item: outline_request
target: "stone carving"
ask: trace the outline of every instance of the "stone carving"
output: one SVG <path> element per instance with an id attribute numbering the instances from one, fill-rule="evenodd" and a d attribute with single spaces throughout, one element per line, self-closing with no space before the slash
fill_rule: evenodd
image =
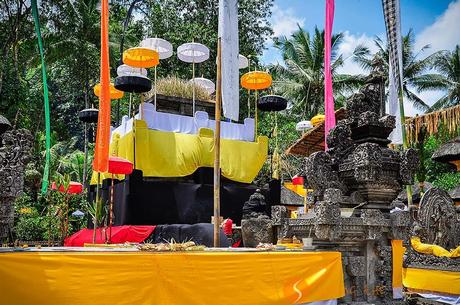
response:
<path id="1" fill-rule="evenodd" d="M 419 156 L 416 150 L 410 148 L 407 150 L 403 152 L 401 158 L 400 174 L 402 183 L 406 185 L 411 185 L 414 183 L 413 178 L 419 166 L 420 162 Z"/>
<path id="2" fill-rule="evenodd" d="M 346 190 L 345 186 L 340 182 L 337 173 L 333 168 L 333 164 L 330 156 L 328 153 L 321 151 L 313 153 L 309 158 L 306 158 L 305 167 L 305 171 L 307 180 L 310 186 L 314 189 L 314 193 L 315 197 L 321 199 L 324 192 L 327 188 L 336 188 L 340 189 L 344 191 Z"/>
<path id="3" fill-rule="evenodd" d="M 325 191 L 324 197 L 324 201 L 320 201 L 314 208 L 314 212 L 316 216 L 315 226 L 315 234 L 318 239 L 326 239 L 335 240 L 340 237 L 340 232 L 341 218 L 340 207 L 341 193 L 340 189 L 334 189 L 330 188 Z"/>
<path id="4" fill-rule="evenodd" d="M 442 189 L 436 188 L 430 188 L 424 195 L 421 200 L 418 215 L 418 222 L 421 228 L 419 234 L 422 242 L 430 244 L 435 244 L 447 249 L 455 248 L 459 243 L 457 216 L 454 204 L 448 193 Z"/>
<path id="5" fill-rule="evenodd" d="M 273 243 L 273 224 L 266 212 L 266 206 L 265 197 L 261 194 L 258 188 L 255 193 L 251 195 L 248 201 L 243 205 L 243 218 L 241 224 L 243 243 L 246 247 L 256 247 L 260 243 Z M 279 211 L 281 218 L 281 211 Z"/>
<path id="6" fill-rule="evenodd" d="M 8 237 L 8 233 L 13 225 L 14 215 L 14 202 L 16 198 L 22 194 L 24 183 L 24 175 L 25 167 L 29 161 L 33 138 L 29 131 L 24 129 L 7 131 L 0 135 L 1 142 L 0 151 L 0 239 L 4 239 Z"/>
<path id="7" fill-rule="evenodd" d="M 360 145 L 355 149 L 353 153 L 354 169 L 354 176 L 357 181 L 360 182 L 376 181 L 380 175 L 381 171 L 381 165 L 380 161 L 382 157 L 382 154 L 380 150 L 378 145 L 374 143 L 365 143 Z"/>

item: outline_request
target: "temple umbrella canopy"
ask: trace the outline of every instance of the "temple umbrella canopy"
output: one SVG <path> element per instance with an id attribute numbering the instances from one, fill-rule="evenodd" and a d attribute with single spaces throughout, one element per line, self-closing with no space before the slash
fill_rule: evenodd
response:
<path id="1" fill-rule="evenodd" d="M 201 87 L 209 93 L 207 94 L 211 94 L 215 92 L 215 85 L 211 80 L 204 78 L 195 78 L 194 81 L 194 83 L 199 86 Z M 192 81 L 193 83 L 193 80 L 191 80 Z"/>
<path id="2" fill-rule="evenodd" d="M 159 38 L 147 38 L 143 40 L 142 40 L 139 47 L 151 49 L 157 52 L 160 60 L 165 59 L 166 59 L 172 56 L 173 52 L 173 48 L 171 43 L 163 39 Z"/>
<path id="3" fill-rule="evenodd" d="M 98 118 L 98 114 L 99 110 L 94 108 L 87 108 L 89 109 L 84 109 L 79 112 L 78 115 L 79 120 L 85 123 L 97 123 Z"/>
<path id="4" fill-rule="evenodd" d="M 248 67 L 249 66 L 249 62 L 248 58 L 243 55 L 239 54 L 238 60 L 239 62 L 239 69 L 243 69 Z"/>

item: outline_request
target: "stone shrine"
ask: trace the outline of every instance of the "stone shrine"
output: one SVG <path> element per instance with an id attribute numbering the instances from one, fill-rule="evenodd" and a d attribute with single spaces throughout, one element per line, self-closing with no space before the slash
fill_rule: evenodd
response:
<path id="1" fill-rule="evenodd" d="M 347 100 L 347 116 L 332 129 L 326 140 L 328 150 L 314 153 L 306 158 L 304 174 L 308 188 L 315 190 L 309 198 L 311 208 L 308 213 L 296 219 L 290 219 L 284 206 L 272 206 L 272 219 L 278 240 L 293 237 L 312 237 L 314 246 L 321 250 L 341 251 L 343 260 L 346 294 L 339 302 L 343 304 L 396 304 L 403 301 L 393 300 L 392 277 L 392 239 L 407 239 L 410 228 L 410 214 L 396 198 L 405 185 L 412 185 L 414 175 L 419 163 L 417 151 L 410 149 L 400 152 L 387 148 L 390 141 L 388 137 L 395 127 L 395 117 L 384 114 L 383 104 L 384 77 L 382 71 L 375 68 L 362 88 Z"/>

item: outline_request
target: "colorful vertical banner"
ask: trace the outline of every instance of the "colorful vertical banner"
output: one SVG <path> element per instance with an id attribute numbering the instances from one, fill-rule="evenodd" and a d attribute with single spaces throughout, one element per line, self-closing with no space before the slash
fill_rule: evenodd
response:
<path id="1" fill-rule="evenodd" d="M 330 129 L 334 128 L 336 123 L 335 119 L 334 102 L 332 84 L 331 57 L 332 32 L 334 15 L 334 0 L 326 0 L 326 16 L 325 25 L 324 44 L 325 48 L 324 55 L 324 80 L 325 84 L 324 89 L 325 115 L 325 139 L 329 133 Z M 325 149 L 327 149 L 327 144 L 325 140 Z"/>
<path id="2" fill-rule="evenodd" d="M 47 192 L 49 180 L 49 174 L 50 152 L 50 119 L 49 96 L 48 91 L 46 69 L 44 57 L 43 45 L 41 35 L 40 24 L 39 20 L 38 11 L 37 0 L 31 0 L 32 7 L 32 11 L 38 43 L 40 56 L 41 60 L 41 64 L 43 84 L 44 101 L 45 121 L 45 140 L 46 144 L 45 161 L 42 184 L 41 192 L 43 195 Z"/>
<path id="3" fill-rule="evenodd" d="M 396 116 L 396 127 L 390 136 L 393 144 L 403 144 L 405 141 L 405 131 L 403 127 L 404 121 L 404 108 L 402 96 L 403 73 L 402 50 L 401 28 L 400 7 L 399 0 L 382 0 L 383 11 L 386 29 L 389 53 L 389 81 L 390 85 L 389 98 L 389 114 Z"/>
<path id="4" fill-rule="evenodd" d="M 99 101 L 99 110 L 94 158 L 93 165 L 93 169 L 98 172 L 106 172 L 108 169 L 109 147 L 110 141 L 110 120 L 111 114 L 110 85 L 109 50 L 109 39 L 108 35 L 109 21 L 108 23 L 109 13 L 108 0 L 101 0 L 101 58 L 100 77 L 101 91 Z"/>
<path id="5" fill-rule="evenodd" d="M 218 35 L 221 39 L 221 59 L 222 102 L 223 112 L 224 117 L 228 118 L 235 121 L 239 121 L 239 49 L 238 26 L 238 0 L 219 0 L 219 14 Z"/>

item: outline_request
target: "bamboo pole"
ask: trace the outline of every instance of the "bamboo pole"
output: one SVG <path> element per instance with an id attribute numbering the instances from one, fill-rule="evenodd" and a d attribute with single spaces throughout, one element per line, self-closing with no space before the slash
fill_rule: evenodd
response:
<path id="1" fill-rule="evenodd" d="M 401 76 L 400 78 L 400 82 L 401 82 L 400 86 L 399 99 L 400 114 L 401 126 L 401 130 L 403 141 L 403 150 L 407 150 L 409 146 L 408 144 L 408 140 L 406 136 L 405 117 L 403 99 L 403 82 Z M 408 208 L 411 208 L 413 204 L 412 197 L 412 185 L 407 185 L 406 188 L 408 203 Z"/>
<path id="2" fill-rule="evenodd" d="M 217 86 L 216 91 L 215 114 L 215 120 L 216 124 L 215 131 L 215 136 L 214 140 L 215 144 L 214 169 L 214 247 L 220 247 L 220 130 L 221 108 L 221 94 L 222 90 L 221 77 L 221 39 L 219 36 L 218 40 L 217 51 Z"/>

